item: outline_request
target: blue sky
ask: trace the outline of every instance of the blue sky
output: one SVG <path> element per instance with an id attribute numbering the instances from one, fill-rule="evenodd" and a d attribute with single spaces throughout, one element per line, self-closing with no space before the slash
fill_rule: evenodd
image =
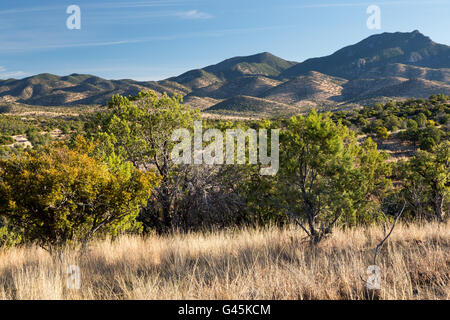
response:
<path id="1" fill-rule="evenodd" d="M 45 72 L 63 75 L 74 73 L 88 73 L 111 79 L 131 78 L 138 80 L 158 80 L 183 73 L 188 70 L 214 64 L 230 57 L 248 55 L 266 51 L 286 59 L 300 62 L 308 58 L 330 54 L 344 46 L 355 43 L 374 33 L 419 30 L 437 42 L 450 45 L 450 0 L 400 0 L 396 1 L 318 0 L 162 0 L 151 1 L 98 0 L 1 0 L 0 5 L 0 78 L 21 78 Z M 67 15 L 66 10 L 69 5 L 78 5 L 81 10 L 81 30 L 69 30 L 66 26 Z M 366 12 L 368 5 L 378 5 L 381 10 L 381 30 L 369 30 L 365 24 L 369 16 Z"/>

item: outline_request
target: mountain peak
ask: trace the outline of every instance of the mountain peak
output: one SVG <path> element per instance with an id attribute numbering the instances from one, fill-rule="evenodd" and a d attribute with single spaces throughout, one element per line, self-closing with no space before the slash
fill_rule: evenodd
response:
<path id="1" fill-rule="evenodd" d="M 208 77 L 216 77 L 222 81 L 231 79 L 242 76 L 258 76 L 277 77 L 280 73 L 296 64 L 296 62 L 287 61 L 268 52 L 264 52 L 247 56 L 239 56 L 228 59 L 214 65 L 211 65 L 199 70 L 194 73 L 190 71 L 178 77 L 170 78 L 173 81 L 182 83 L 186 82 L 186 75 L 189 75 L 189 83 L 193 80 L 192 76 L 197 77 L 204 77 L 206 71 Z"/>
<path id="2" fill-rule="evenodd" d="M 254 55 L 242 56 L 238 56 L 231 58 L 225 60 L 215 65 L 207 67 L 207 68 L 211 67 L 220 66 L 227 66 L 232 64 L 245 63 L 267 63 L 271 65 L 275 65 L 281 63 L 287 62 L 287 61 L 268 52 L 261 52 L 263 53 L 252 54 Z"/>
<path id="3" fill-rule="evenodd" d="M 419 30 L 415 30 L 411 32 L 386 32 L 372 35 L 353 45 L 344 48 L 337 51 L 336 53 L 340 52 L 345 51 L 349 48 L 353 49 L 357 48 L 362 49 L 369 46 L 372 51 L 376 51 L 380 49 L 398 47 L 402 48 L 407 47 L 421 47 L 430 45 L 434 42 L 431 39 L 423 34 Z"/>
<path id="4" fill-rule="evenodd" d="M 269 52 L 263 52 L 259 53 L 252 56 L 257 57 L 261 59 L 282 59 L 278 57 Z"/>
<path id="5" fill-rule="evenodd" d="M 384 33 L 373 35 L 353 45 L 341 49 L 329 56 L 319 58 L 309 59 L 286 70 L 280 75 L 283 77 L 295 77 L 306 73 L 309 71 L 316 71 L 330 75 L 349 79 L 353 79 L 372 68 L 388 64 L 397 63 L 414 65 L 422 67 L 437 68 L 450 68 L 450 62 L 448 58 L 450 55 L 450 47 L 434 43 L 430 38 L 424 35 L 417 30 L 410 32 L 406 32 Z"/>

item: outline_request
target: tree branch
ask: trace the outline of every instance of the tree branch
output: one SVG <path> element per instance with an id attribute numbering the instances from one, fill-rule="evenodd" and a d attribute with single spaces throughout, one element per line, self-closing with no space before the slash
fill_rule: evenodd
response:
<path id="1" fill-rule="evenodd" d="M 376 261 L 377 255 L 379 250 L 387 239 L 389 238 L 393 231 L 397 222 L 402 214 L 406 206 L 406 201 L 405 201 L 402 209 L 396 216 L 396 217 L 390 231 L 385 237 L 376 247 L 374 256 L 373 265 L 376 265 Z"/>
<path id="2" fill-rule="evenodd" d="M 311 235 L 309 231 L 308 233 L 308 230 L 304 227 L 302 223 L 299 222 L 289 209 L 288 210 L 288 214 L 290 217 L 294 222 L 295 223 L 302 228 L 305 233 L 310 237 Z"/>

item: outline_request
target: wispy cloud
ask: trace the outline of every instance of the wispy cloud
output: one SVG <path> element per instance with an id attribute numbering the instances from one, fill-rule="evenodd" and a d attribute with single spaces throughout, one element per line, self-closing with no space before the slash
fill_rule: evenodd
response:
<path id="1" fill-rule="evenodd" d="M 346 7 L 359 7 L 368 6 L 374 4 L 374 0 L 370 2 L 359 2 L 337 3 L 338 2 L 330 3 L 319 3 L 300 5 L 295 5 L 294 8 L 323 8 Z M 449 0 L 436 0 L 416 1 L 401 0 L 397 1 L 380 1 L 375 4 L 380 5 L 421 5 L 442 4 L 449 4 Z"/>
<path id="2" fill-rule="evenodd" d="M 11 78 L 21 78 L 27 76 L 27 73 L 26 73 L 22 71 L 8 71 L 5 67 L 1 66 L 0 67 L 0 78 L 6 79 Z"/>
<path id="3" fill-rule="evenodd" d="M 51 11 L 61 9 L 61 7 L 51 6 L 53 7 L 47 6 L 41 6 L 43 7 L 39 7 L 19 8 L 13 8 L 4 10 L 0 10 L 0 15 L 5 15 L 16 14 L 27 13 L 38 12 Z"/>
<path id="4" fill-rule="evenodd" d="M 87 18 L 84 18 L 84 21 L 89 21 L 90 24 L 97 23 L 112 23 L 117 25 L 120 22 L 125 22 L 128 24 L 149 19 L 150 18 L 176 18 L 190 20 L 202 20 L 214 18 L 212 14 L 196 9 L 188 8 L 184 10 L 169 9 L 169 7 L 178 6 L 184 3 L 180 1 L 153 1 L 155 2 L 123 3 L 93 3 L 80 6 L 83 13 L 88 12 Z M 17 15 L 26 14 L 25 18 L 28 21 L 33 21 L 33 18 L 29 18 L 29 14 L 33 15 L 36 14 L 40 15 L 44 12 L 49 13 L 59 12 L 61 15 L 66 13 L 65 6 L 44 6 L 40 7 L 20 8 L 13 8 L 4 10 L 0 10 L 1 22 L 9 21 L 12 22 L 17 22 Z M 157 9 L 148 9 L 151 7 L 160 7 Z M 47 20 L 52 21 L 54 16 Z"/>
<path id="5" fill-rule="evenodd" d="M 154 1 L 132 2 L 112 2 L 96 3 L 92 3 L 84 6 L 84 7 L 93 8 L 107 9 L 122 8 L 132 8 L 155 7 L 161 7 L 176 6 L 186 4 L 186 1 L 180 0 L 167 0 L 163 1 Z"/>
<path id="6" fill-rule="evenodd" d="M 118 10 L 114 10 L 100 13 L 94 13 L 89 16 L 86 21 L 88 21 L 91 25 L 96 24 L 114 24 L 112 25 L 125 24 L 144 23 L 148 22 L 148 19 L 165 18 L 172 18 L 190 20 L 203 20 L 210 19 L 214 17 L 212 14 L 194 9 L 190 10 L 151 10 L 152 11 L 144 10 L 135 10 L 131 13 L 125 13 Z"/>
<path id="7" fill-rule="evenodd" d="M 39 44 L 7 43 L 0 49 L 0 53 L 9 51 L 12 52 L 22 52 L 40 50 L 48 50 L 68 48 L 89 47 L 95 47 L 110 46 L 130 44 L 145 43 L 157 41 L 164 41 L 195 38 L 212 37 L 221 37 L 229 35 L 241 34 L 279 29 L 292 28 L 292 26 L 271 26 L 269 27 L 239 28 L 233 29 L 227 29 L 213 30 L 201 32 L 196 32 L 177 34 L 162 36 L 157 36 L 141 38 L 109 41 L 99 41 L 72 43 Z"/>
<path id="8" fill-rule="evenodd" d="M 101 9 L 115 9 L 134 8 L 157 7 L 166 7 L 177 6 L 187 3 L 182 0 L 170 0 L 168 1 L 156 1 L 134 2 L 110 2 L 98 3 L 80 4 L 80 8 Z M 18 8 L 12 8 L 4 10 L 0 10 L 0 15 L 14 14 L 29 13 L 37 12 L 54 11 L 59 10 L 61 11 L 66 9 L 68 5 L 61 4 L 63 5 L 30 7 Z"/>
<path id="9" fill-rule="evenodd" d="M 214 17 L 210 14 L 196 10 L 189 10 L 191 11 L 179 12 L 175 13 L 175 15 L 184 19 L 210 19 Z"/>

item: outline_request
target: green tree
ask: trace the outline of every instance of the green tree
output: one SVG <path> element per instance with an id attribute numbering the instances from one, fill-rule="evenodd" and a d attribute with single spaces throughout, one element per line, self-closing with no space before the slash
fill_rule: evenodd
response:
<path id="1" fill-rule="evenodd" d="M 428 126 L 420 132 L 419 139 L 420 143 L 420 147 L 422 150 L 431 151 L 434 147 L 440 143 L 443 132 L 439 129 L 433 126 Z"/>
<path id="2" fill-rule="evenodd" d="M 0 135 L 0 145 L 9 145 L 14 143 L 14 139 L 12 137 L 3 135 Z"/>
<path id="3" fill-rule="evenodd" d="M 114 96 L 108 105 L 110 109 L 105 113 L 99 113 L 91 124 L 87 126 L 93 136 L 102 141 L 103 150 L 104 154 L 116 153 L 139 168 L 148 171 L 155 170 L 160 180 L 160 184 L 149 199 L 148 204 L 141 212 L 140 219 L 149 227 L 156 228 L 157 232 L 162 233 L 172 230 L 174 221 L 177 217 L 177 210 L 175 201 L 180 191 L 181 180 L 185 173 L 179 171 L 183 168 L 174 164 L 169 158 L 173 147 L 177 142 L 171 141 L 171 136 L 175 129 L 191 129 L 195 119 L 199 119 L 199 113 L 182 104 L 182 97 L 178 95 L 170 97 L 165 94 L 159 98 L 153 91 L 139 93 L 136 97 L 128 98 L 120 96 Z"/>
<path id="4" fill-rule="evenodd" d="M 35 242 L 47 249 L 61 248 L 65 244 L 78 241 L 85 243 L 99 232 L 107 232 L 113 234 L 136 226 L 135 218 L 141 206 L 148 197 L 156 181 L 154 175 L 141 173 L 130 164 L 122 161 L 118 157 L 110 156 L 105 162 L 90 156 L 88 151 L 93 147 L 85 143 L 83 148 L 72 150 L 63 145 L 44 148 L 38 151 L 34 150 L 18 156 L 13 155 L 8 159 L 0 160 L 0 212 L 6 219 L 10 228 L 23 236 L 24 241 Z"/>
<path id="5" fill-rule="evenodd" d="M 387 140 L 389 137 L 389 133 L 387 128 L 385 127 L 378 127 L 376 133 L 378 138 L 382 140 Z"/>
<path id="6" fill-rule="evenodd" d="M 387 128 L 392 131 L 394 131 L 398 130 L 401 126 L 401 124 L 400 120 L 397 116 L 393 115 L 389 115 L 386 119 L 385 123 L 386 123 Z"/>
<path id="7" fill-rule="evenodd" d="M 316 243 L 329 233 L 338 220 L 351 224 L 355 223 L 375 208 L 376 204 L 373 199 L 377 197 L 381 200 L 386 189 L 390 182 L 387 178 L 389 171 L 385 154 L 378 153 L 375 142 L 368 140 L 362 145 L 358 144 L 352 132 L 343 125 L 334 123 L 328 118 L 313 112 L 308 117 L 299 116 L 291 118 L 286 124 L 286 128 L 281 137 L 280 181 L 279 186 L 285 186 L 282 194 L 283 202 L 291 216 L 302 219 L 299 223 L 310 238 L 312 243 Z"/>
<path id="8" fill-rule="evenodd" d="M 425 218 L 430 220 L 435 217 L 431 204 L 432 200 L 430 196 L 430 191 L 429 187 L 421 176 L 411 168 L 411 161 L 399 161 L 393 166 L 395 167 L 394 174 L 394 180 L 401 181 L 402 187 L 398 192 L 391 195 L 395 198 L 393 202 L 396 203 L 401 202 L 401 199 L 405 200 L 407 205 L 406 212 L 409 212 L 412 218 L 419 220 Z"/>
<path id="9" fill-rule="evenodd" d="M 408 119 L 407 122 L 407 128 L 409 129 L 416 130 L 418 129 L 418 125 L 416 121 L 412 119 Z"/>
<path id="10" fill-rule="evenodd" d="M 416 156 L 411 159 L 410 166 L 410 170 L 413 171 L 415 179 L 427 186 L 430 197 L 432 199 L 435 216 L 439 221 L 444 221 L 445 213 L 444 207 L 448 200 L 450 188 L 450 181 L 449 177 L 450 173 L 450 141 L 444 141 L 443 143 L 433 148 L 431 152 L 420 150 L 418 151 Z"/>
<path id="11" fill-rule="evenodd" d="M 416 117 L 415 119 L 419 127 L 421 128 L 425 127 L 425 126 L 427 122 L 427 118 L 425 114 L 423 113 L 419 113 Z"/>

